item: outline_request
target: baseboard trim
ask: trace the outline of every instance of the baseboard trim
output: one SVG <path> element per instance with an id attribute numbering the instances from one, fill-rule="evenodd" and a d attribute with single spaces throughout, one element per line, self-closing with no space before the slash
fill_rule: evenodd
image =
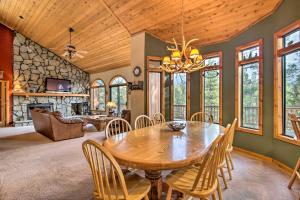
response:
<path id="1" fill-rule="evenodd" d="M 293 170 L 293 169 L 281 162 L 270 157 L 260 154 L 247 150 L 244 149 L 239 147 L 233 147 L 234 149 L 234 151 L 240 152 L 256 158 L 258 158 L 265 161 L 270 162 L 274 164 L 280 168 L 284 171 L 288 173 L 288 174 L 292 174 Z"/>

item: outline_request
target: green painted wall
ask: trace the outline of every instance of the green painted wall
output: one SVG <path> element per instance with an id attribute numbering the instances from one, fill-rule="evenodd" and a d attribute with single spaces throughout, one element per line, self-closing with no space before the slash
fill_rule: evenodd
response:
<path id="1" fill-rule="evenodd" d="M 273 34 L 277 31 L 300 18 L 300 0 L 284 0 L 277 10 L 270 16 L 250 28 L 238 36 L 226 42 L 219 44 L 201 48 L 202 53 L 207 53 L 221 50 L 223 53 L 223 125 L 231 122 L 234 118 L 234 89 L 235 83 L 234 79 L 235 55 L 235 48 L 243 44 L 262 38 L 264 42 L 264 72 L 263 91 L 264 95 L 263 100 L 263 136 L 259 136 L 246 133 L 237 132 L 235 137 L 234 144 L 236 146 L 265 155 L 273 158 L 286 164 L 291 167 L 295 166 L 297 160 L 300 155 L 300 147 L 298 146 L 283 142 L 273 138 L 273 69 L 274 65 L 273 60 Z M 191 81 L 191 113 L 199 111 L 200 76 L 199 71 L 192 74 Z"/>

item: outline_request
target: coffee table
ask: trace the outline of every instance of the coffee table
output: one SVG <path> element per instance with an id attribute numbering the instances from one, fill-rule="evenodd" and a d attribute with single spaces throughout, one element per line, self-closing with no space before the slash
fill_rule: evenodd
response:
<path id="1" fill-rule="evenodd" d="M 83 116 L 82 119 L 83 119 L 85 123 L 94 125 L 97 130 L 97 131 L 101 131 L 105 129 L 107 123 L 116 117 L 109 117 L 105 115 L 86 115 L 88 116 Z"/>

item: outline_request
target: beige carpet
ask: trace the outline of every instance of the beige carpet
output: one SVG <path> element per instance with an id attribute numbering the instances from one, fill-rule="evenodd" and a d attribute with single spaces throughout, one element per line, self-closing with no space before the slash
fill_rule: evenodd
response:
<path id="1" fill-rule="evenodd" d="M 76 139 L 54 142 L 47 138 L 35 132 L 32 127 L 26 128 L 28 132 L 31 128 L 31 132 L 23 133 L 12 136 L 8 136 L 0 138 L 0 200 L 37 200 L 42 199 L 57 200 L 92 199 L 92 183 L 90 171 L 81 149 L 81 145 L 83 141 L 89 138 L 98 141 L 102 141 L 104 137 L 104 132 L 88 132 L 84 137 Z M 6 131 L 0 129 L 0 134 Z"/>
<path id="2" fill-rule="evenodd" d="M 53 142 L 47 138 L 35 132 L 32 127 L 26 127 L 22 128 L 0 128 L 0 200 L 82 200 L 93 199 L 92 195 L 93 185 L 89 167 L 82 153 L 81 146 L 82 142 L 89 138 L 101 142 L 104 138 L 104 132 L 94 132 L 90 128 L 83 138 L 74 139 L 58 142 Z M 283 172 L 277 167 L 269 163 L 246 156 L 240 153 L 234 153 L 234 160 L 236 167 L 233 173 L 234 179 L 229 182 L 229 189 L 223 191 L 224 200 L 290 200 L 297 199 L 300 191 L 300 187 L 297 182 L 292 190 L 287 190 L 287 183 L 290 176 Z"/>

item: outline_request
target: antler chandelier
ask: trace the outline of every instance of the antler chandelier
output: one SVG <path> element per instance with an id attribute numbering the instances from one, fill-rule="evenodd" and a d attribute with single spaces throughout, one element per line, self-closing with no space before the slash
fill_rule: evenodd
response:
<path id="1" fill-rule="evenodd" d="M 183 0 L 182 0 L 181 5 L 181 28 L 182 38 L 181 51 L 179 47 L 179 46 L 174 38 L 173 39 L 173 43 L 174 41 L 175 48 L 173 48 L 167 47 L 167 50 L 171 51 L 171 56 L 165 56 L 162 61 L 161 68 L 165 71 L 169 73 L 183 72 L 190 73 L 201 69 L 205 67 L 204 60 L 198 49 L 191 46 L 190 46 L 192 42 L 199 40 L 197 39 L 193 39 L 187 42 L 185 41 L 183 25 L 184 21 L 183 14 Z"/>

